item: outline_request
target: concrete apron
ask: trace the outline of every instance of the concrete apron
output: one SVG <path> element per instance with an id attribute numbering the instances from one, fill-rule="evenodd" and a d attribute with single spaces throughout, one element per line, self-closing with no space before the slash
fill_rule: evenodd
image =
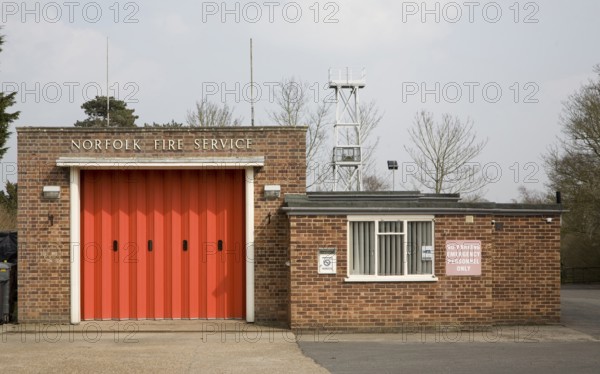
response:
<path id="1" fill-rule="evenodd" d="M 345 331 L 305 330 L 292 331 L 286 328 L 250 323 L 240 320 L 142 320 L 86 321 L 79 324 L 39 323 L 7 324 L 0 326 L 0 335 L 33 335 L 51 338 L 59 335 L 68 336 L 85 336 L 87 340 L 100 336 L 135 336 L 146 333 L 200 333 L 201 339 L 226 342 L 231 340 L 253 342 L 261 341 L 270 342 L 278 341 L 287 343 L 308 342 L 330 342 L 359 341 L 370 342 L 381 341 L 401 343 L 425 343 L 514 342 L 560 342 L 599 341 L 593 337 L 562 325 L 533 325 L 472 327 L 467 329 L 454 326 L 447 326 L 408 328 L 404 331 L 382 332 L 377 333 Z"/>
<path id="2" fill-rule="evenodd" d="M 296 335 L 287 329 L 254 324 L 233 320 L 180 320 L 176 321 L 88 321 L 77 325 L 48 323 L 8 325 L 0 325 L 0 360 L 3 372 L 48 373 L 81 372 L 109 372 L 154 373 L 177 372 L 227 373 L 274 373 L 299 374 L 308 373 L 319 374 L 328 372 L 311 359 L 303 355 L 297 343 Z"/>
<path id="3" fill-rule="evenodd" d="M 333 331 L 300 330 L 296 331 L 280 327 L 246 322 L 242 320 L 228 320 L 215 319 L 211 320 L 121 320 L 85 321 L 75 325 L 49 322 L 12 324 L 1 325 L 0 333 L 11 334 L 51 334 L 55 332 L 92 334 L 96 332 L 105 333 L 177 333 L 203 333 L 207 336 L 225 333 L 232 333 L 252 337 L 276 337 L 289 341 L 310 341 L 319 336 L 318 340 L 345 341 L 356 340 L 373 341 L 382 340 L 409 343 L 428 341 L 439 342 L 443 341 L 462 342 L 485 341 L 505 342 L 512 341 L 595 341 L 593 337 L 562 325 L 544 325 L 494 326 L 462 328 L 455 326 L 426 326 L 410 327 L 400 331 L 379 332 Z"/>
<path id="4" fill-rule="evenodd" d="M 79 332 L 108 331 L 116 331 L 141 333 L 148 332 L 156 333 L 163 332 L 193 332 L 216 333 L 266 333 L 288 334 L 292 337 L 292 332 L 288 329 L 276 326 L 272 326 L 253 323 L 248 323 L 242 320 L 230 320 L 214 319 L 212 320 L 115 320 L 93 321 L 84 321 L 78 324 L 71 324 L 44 322 L 36 323 L 7 324 L 1 327 L 2 332 L 7 333 L 37 333 L 44 330 L 48 331 Z"/>

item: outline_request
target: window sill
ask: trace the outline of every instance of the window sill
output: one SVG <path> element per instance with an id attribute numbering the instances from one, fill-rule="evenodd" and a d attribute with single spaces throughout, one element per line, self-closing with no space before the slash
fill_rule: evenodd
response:
<path id="1" fill-rule="evenodd" d="M 394 276 L 351 276 L 344 279 L 345 282 L 437 282 L 438 278 L 434 275 L 428 274 L 418 275 Z"/>

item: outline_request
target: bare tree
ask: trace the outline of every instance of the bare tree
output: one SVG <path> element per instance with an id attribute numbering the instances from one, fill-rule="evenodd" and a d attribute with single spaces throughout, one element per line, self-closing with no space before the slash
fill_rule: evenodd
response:
<path id="1" fill-rule="evenodd" d="M 293 77 L 282 80 L 277 87 L 274 99 L 276 106 L 276 110 L 269 112 L 269 116 L 274 123 L 280 126 L 293 126 L 306 125 L 306 119 L 309 109 L 309 102 L 310 98 L 308 94 L 309 86 L 307 82 L 298 81 Z"/>
<path id="2" fill-rule="evenodd" d="M 374 174 L 371 174 L 363 177 L 363 191 L 384 191 L 389 190 L 389 186 L 388 182 L 379 176 Z"/>
<path id="3" fill-rule="evenodd" d="M 416 115 L 414 125 L 407 131 L 415 147 L 404 147 L 414 162 L 415 172 L 412 176 L 423 187 L 436 193 L 473 193 L 483 188 L 488 182 L 477 164 L 472 161 L 480 155 L 488 140 L 477 141 L 476 134 L 473 130 L 473 123 L 468 119 L 464 122 L 459 119 L 448 114 L 443 114 L 441 123 L 434 124 L 433 114 L 423 111 Z"/>
<path id="4" fill-rule="evenodd" d="M 240 126 L 243 120 L 239 118 L 234 118 L 233 111 L 226 103 L 221 107 L 214 103 L 206 101 L 201 102 L 196 102 L 196 106 L 195 109 L 188 111 L 186 118 L 187 125 L 191 127 L 213 127 L 236 126 Z"/>
<path id="5" fill-rule="evenodd" d="M 325 130 L 330 110 L 330 104 L 323 101 L 316 103 L 316 107 L 311 107 L 310 103 L 312 98 L 309 94 L 309 83 L 296 81 L 294 77 L 282 80 L 278 86 L 275 96 L 276 109 L 269 112 L 269 116 L 276 125 L 283 126 L 307 126 L 306 152 L 307 170 L 311 175 L 307 178 L 308 188 L 321 184 L 327 176 L 326 169 L 322 166 L 328 164 L 325 160 L 323 145 L 327 138 L 327 134 Z"/>
<path id="6" fill-rule="evenodd" d="M 374 165 L 373 154 L 379 143 L 379 137 L 374 137 L 374 131 L 380 123 L 383 118 L 383 114 L 382 114 L 374 101 L 359 104 L 359 126 L 360 142 L 362 146 L 362 152 L 363 174 L 370 175 L 374 173 Z M 347 132 L 345 136 L 349 136 Z"/>
<path id="7" fill-rule="evenodd" d="M 379 143 L 379 137 L 374 137 L 374 131 L 382 120 L 383 116 L 375 102 L 371 101 L 359 105 L 358 114 L 358 133 L 352 129 L 348 129 L 339 133 L 343 141 L 349 144 L 358 144 L 357 136 L 360 140 L 361 148 L 362 180 L 363 180 L 363 190 L 368 191 L 374 191 L 379 190 L 373 188 L 373 181 L 381 180 L 377 174 L 374 157 L 374 152 Z M 348 173 L 345 177 L 349 179 L 354 170 L 348 168 L 340 171 L 342 173 Z"/>
<path id="8" fill-rule="evenodd" d="M 463 202 L 469 203 L 473 203 L 490 202 L 485 197 L 481 190 L 476 192 L 465 196 L 461 196 L 460 201 Z"/>
<path id="9" fill-rule="evenodd" d="M 307 188 L 313 188 L 322 190 L 326 189 L 324 185 L 327 179 L 331 177 L 331 155 L 325 147 L 328 138 L 326 125 L 333 122 L 330 115 L 332 103 L 314 100 L 308 82 L 298 81 L 292 77 L 281 81 L 275 94 L 276 109 L 268 113 L 271 119 L 276 124 L 282 126 L 294 126 L 303 125 L 308 126 L 306 155 L 307 161 Z M 369 102 L 359 106 L 359 133 L 362 146 L 363 180 L 369 177 L 376 178 L 373 157 L 374 152 L 380 139 L 373 137 L 374 131 L 384 117 L 374 102 Z M 353 135 L 351 131 L 340 134 L 345 140 L 349 140 Z M 316 105 L 311 105 L 313 101 Z"/>
<path id="10" fill-rule="evenodd" d="M 512 203 L 533 204 L 550 204 L 554 202 L 552 196 L 546 193 L 536 190 L 528 189 L 526 186 L 522 185 L 518 187 L 518 191 L 519 197 L 516 199 L 512 199 Z"/>
<path id="11" fill-rule="evenodd" d="M 374 132 L 383 118 L 383 115 L 373 100 L 372 102 L 365 103 L 359 106 L 360 129 L 362 149 L 362 157 L 363 189 L 368 191 L 364 183 L 369 181 L 370 177 L 381 181 L 381 178 L 377 175 L 376 168 L 374 164 L 375 160 L 373 156 L 374 152 L 378 145 L 380 139 L 378 136 L 374 136 Z M 382 188 L 387 185 L 385 183 Z"/>

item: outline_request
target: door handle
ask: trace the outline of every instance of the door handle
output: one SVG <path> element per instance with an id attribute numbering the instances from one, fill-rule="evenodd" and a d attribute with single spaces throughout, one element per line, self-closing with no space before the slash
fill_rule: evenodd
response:
<path id="1" fill-rule="evenodd" d="M 223 242 L 222 240 L 218 240 L 218 250 L 221 251 L 222 251 L 223 247 Z"/>
<path id="2" fill-rule="evenodd" d="M 117 240 L 113 240 L 113 250 L 114 252 L 118 251 L 118 242 Z"/>
<path id="3" fill-rule="evenodd" d="M 148 240 L 148 250 L 150 253 L 153 249 L 153 242 L 152 240 Z"/>
<path id="4" fill-rule="evenodd" d="M 183 240 L 183 251 L 187 251 L 188 249 L 188 242 L 187 240 Z"/>

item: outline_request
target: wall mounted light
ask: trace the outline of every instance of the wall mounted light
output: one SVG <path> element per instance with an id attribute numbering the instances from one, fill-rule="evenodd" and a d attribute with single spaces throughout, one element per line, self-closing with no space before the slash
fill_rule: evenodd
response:
<path id="1" fill-rule="evenodd" d="M 496 220 L 492 220 L 492 225 L 495 231 L 503 231 L 504 225 L 504 223 L 502 222 L 497 222 Z"/>
<path id="2" fill-rule="evenodd" d="M 276 199 L 280 197 L 281 191 L 280 185 L 265 185 L 264 188 L 264 197 L 267 199 Z"/>
<path id="3" fill-rule="evenodd" d="M 49 199 L 59 199 L 60 197 L 60 186 L 44 186 L 43 188 L 43 192 L 42 194 L 44 198 Z"/>

